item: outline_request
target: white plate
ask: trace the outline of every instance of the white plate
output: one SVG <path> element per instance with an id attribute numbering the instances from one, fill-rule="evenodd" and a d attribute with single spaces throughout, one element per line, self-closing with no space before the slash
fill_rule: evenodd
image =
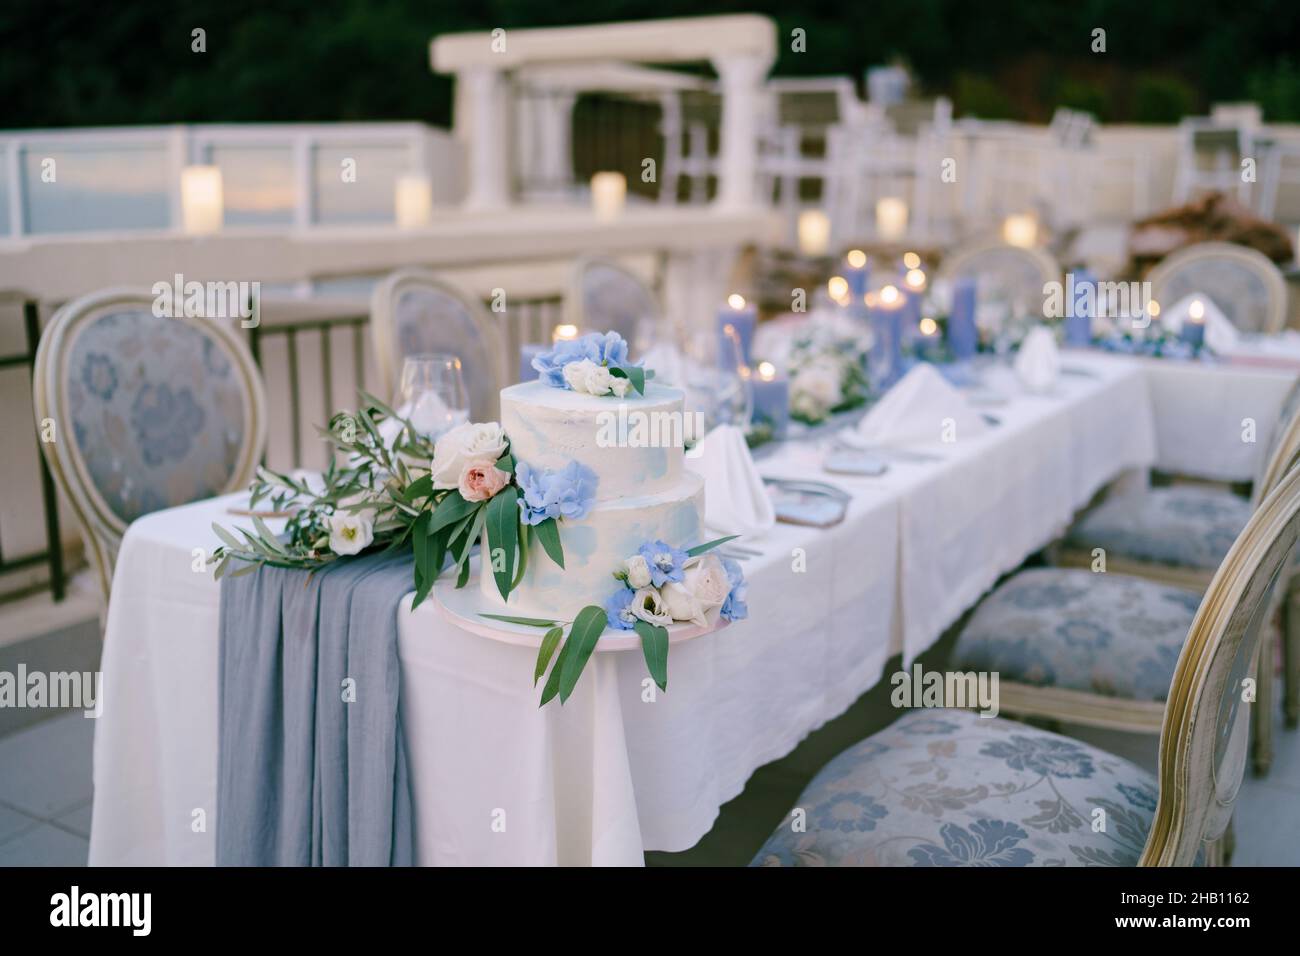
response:
<path id="1" fill-rule="evenodd" d="M 483 617 L 483 613 L 508 615 L 512 613 L 508 606 L 485 600 L 479 589 L 479 574 L 475 568 L 464 588 L 456 590 L 454 577 L 444 574 L 433 587 L 430 597 L 441 614 L 453 624 L 474 634 L 512 645 L 538 648 L 548 629 L 505 622 Z M 641 650 L 641 639 L 635 632 L 617 631 L 607 628 L 598 641 L 595 650 L 601 652 Z M 720 618 L 715 626 L 705 627 L 687 623 L 668 627 L 670 646 L 725 628 L 730 622 Z M 522 618 L 532 615 L 516 614 Z"/>

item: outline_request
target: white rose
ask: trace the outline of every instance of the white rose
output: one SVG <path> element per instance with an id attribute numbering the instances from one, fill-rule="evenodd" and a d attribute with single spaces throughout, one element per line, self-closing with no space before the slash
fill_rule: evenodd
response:
<path id="1" fill-rule="evenodd" d="M 588 363 L 590 367 L 585 371 L 585 379 L 586 391 L 590 394 L 598 396 L 610 394 L 613 389 L 614 377 L 608 368 L 604 366 Z"/>
<path id="2" fill-rule="evenodd" d="M 632 388 L 632 384 L 630 380 L 625 378 L 615 377 L 611 376 L 611 389 L 614 395 L 619 398 L 624 398 Z"/>
<path id="3" fill-rule="evenodd" d="M 686 567 L 683 584 L 701 607 L 707 623 L 711 624 L 717 620 L 718 614 L 730 591 L 730 586 L 726 571 L 720 559 L 716 555 L 706 554 Z"/>
<path id="4" fill-rule="evenodd" d="M 644 557 L 638 554 L 628 558 L 625 562 L 626 576 L 628 585 L 635 590 L 650 586 L 652 578 L 648 563 Z"/>
<path id="5" fill-rule="evenodd" d="M 653 625 L 667 626 L 673 624 L 673 619 L 664 606 L 663 600 L 659 592 L 654 587 L 646 587 L 637 590 L 634 594 L 629 606 L 634 616 Z"/>
<path id="6" fill-rule="evenodd" d="M 361 551 L 373 541 L 373 527 L 371 522 L 362 517 L 343 513 L 337 513 L 329 517 L 328 522 L 330 528 L 329 545 L 333 552 L 340 555 L 352 555 Z"/>
<path id="7" fill-rule="evenodd" d="M 572 362 L 563 367 L 563 375 L 566 383 L 574 391 L 584 393 L 588 391 L 587 384 L 589 371 L 597 367 L 589 358 L 576 362 Z"/>
<path id="8" fill-rule="evenodd" d="M 455 427 L 436 440 L 434 456 L 430 467 L 434 489 L 449 489 L 458 487 L 459 478 L 467 461 L 476 458 L 498 459 L 504 452 L 508 443 L 504 431 L 498 422 L 482 423 L 465 423 Z"/>
<path id="9" fill-rule="evenodd" d="M 707 626 L 706 609 L 685 584 L 674 582 L 667 582 L 662 589 L 662 596 L 665 608 L 675 621 L 688 621 L 703 626 Z"/>

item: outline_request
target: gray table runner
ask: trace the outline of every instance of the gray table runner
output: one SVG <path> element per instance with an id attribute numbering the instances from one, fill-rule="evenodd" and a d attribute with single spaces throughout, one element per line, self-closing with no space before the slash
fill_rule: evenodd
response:
<path id="1" fill-rule="evenodd" d="M 216 819 L 216 864 L 267 866 L 411 865 L 414 860 L 411 794 L 398 706 L 397 614 L 400 598 L 412 590 L 412 559 L 409 552 L 339 560 L 314 573 L 268 567 L 221 582 L 220 615 L 218 801 Z"/>

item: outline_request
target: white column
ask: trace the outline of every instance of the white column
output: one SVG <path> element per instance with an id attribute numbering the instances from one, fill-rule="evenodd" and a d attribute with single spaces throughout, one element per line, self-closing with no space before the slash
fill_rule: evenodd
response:
<path id="1" fill-rule="evenodd" d="M 722 117 L 720 141 L 719 188 L 715 205 L 721 208 L 736 209 L 751 207 L 754 203 L 757 166 L 757 140 L 761 85 L 771 64 L 771 57 L 752 54 L 738 54 L 718 57 L 711 62 L 719 75 L 722 92 Z"/>
<path id="2" fill-rule="evenodd" d="M 457 85 L 464 84 L 468 94 L 463 101 L 469 108 L 467 191 L 463 207 L 476 210 L 499 208 L 509 203 L 509 171 L 504 78 L 499 70 L 476 65 L 457 74 Z"/>

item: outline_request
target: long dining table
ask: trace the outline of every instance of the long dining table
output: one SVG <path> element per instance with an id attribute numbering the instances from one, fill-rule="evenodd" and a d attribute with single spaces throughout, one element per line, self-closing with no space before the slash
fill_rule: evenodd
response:
<path id="1" fill-rule="evenodd" d="M 428 865 L 641 865 L 646 850 L 681 851 L 697 843 L 758 767 L 783 756 L 884 678 L 895 656 L 907 667 L 1006 573 L 1057 537 L 1100 489 L 1118 478 L 1168 466 L 1224 480 L 1249 480 L 1295 373 L 1067 352 L 1065 373 L 1049 394 L 1027 394 L 1007 367 L 990 370 L 983 385 L 1005 399 L 985 410 L 997 423 L 983 434 L 932 448 L 921 460 L 896 460 L 877 478 L 825 474 L 823 442 L 785 441 L 758 460 L 764 476 L 829 481 L 851 495 L 845 520 L 827 529 L 782 523 L 760 537 L 745 540 L 750 617 L 713 634 L 672 645 L 666 693 L 648 684 L 639 652 L 597 652 L 569 702 L 540 708 L 533 681 L 534 651 L 469 633 L 448 620 L 431 601 L 412 612 L 408 595 L 399 613 L 400 713 L 412 779 L 418 863 Z M 234 525 L 247 496 L 238 494 L 150 514 L 130 526 L 118 557 L 103 652 L 104 705 L 95 733 L 91 865 L 213 864 L 217 782 L 218 582 L 195 566 L 195 550 L 217 546 L 211 523 Z M 1180 437 L 1195 431 L 1200 455 L 1190 463 Z M 1242 437 L 1245 418 L 1254 419 L 1258 442 Z"/>

